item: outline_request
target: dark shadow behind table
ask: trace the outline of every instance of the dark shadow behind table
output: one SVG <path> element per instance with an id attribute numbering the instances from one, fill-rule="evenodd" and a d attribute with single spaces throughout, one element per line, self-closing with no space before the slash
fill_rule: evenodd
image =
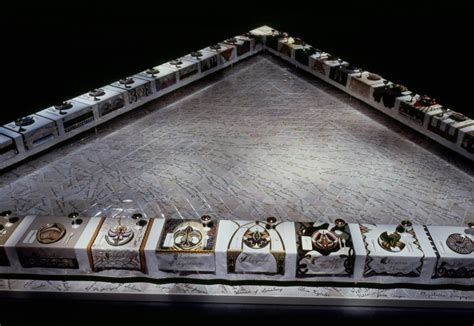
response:
<path id="1" fill-rule="evenodd" d="M 48 298 L 46 299 L 0 299 L 2 314 L 0 321 L 1 325 L 9 326 L 16 325 L 46 325 L 50 326 L 63 325 L 113 325 L 117 326 L 126 325 L 162 325 L 166 324 L 179 325 L 263 325 L 277 323 L 323 324 L 388 325 L 396 324 L 401 325 L 423 324 L 436 325 L 472 325 L 474 318 L 473 310 L 444 309 L 416 308 L 349 307 L 321 306 L 285 306 L 206 303 L 177 303 L 121 302 L 61 299 Z"/>

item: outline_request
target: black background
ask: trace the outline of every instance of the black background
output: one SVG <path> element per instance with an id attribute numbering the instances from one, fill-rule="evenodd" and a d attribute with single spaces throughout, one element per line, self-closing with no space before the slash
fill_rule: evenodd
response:
<path id="1" fill-rule="evenodd" d="M 274 326 L 278 325 L 293 326 L 346 326 L 367 325 L 387 326 L 391 325 L 404 326 L 408 325 L 425 326 L 441 325 L 446 326 L 471 326 L 474 321 L 474 314 L 472 310 L 466 309 L 429 309 L 428 305 L 424 308 L 398 308 L 356 307 L 342 306 L 336 307 L 326 306 L 258 305 L 206 303 L 167 303 L 133 302 L 70 301 L 57 298 L 46 301 L 31 300 L 27 299 L 21 301 L 13 300 L 7 300 L 1 301 L 2 313 L 0 317 L 0 323 L 4 326 L 24 325 L 29 326 L 80 326 L 98 325 L 103 326 L 196 326 L 207 325 L 229 326 L 233 325 L 244 326 Z"/>
<path id="2" fill-rule="evenodd" d="M 213 2 L 199 1 L 146 2 L 130 0 L 120 2 L 70 1 L 59 3 L 39 2 L 35 4 L 17 3 L 14 8 L 2 8 L 1 32 L 2 40 L 2 95 L 1 122 L 6 122 L 101 86 L 234 35 L 265 24 L 302 38 L 308 43 L 347 60 L 370 71 L 380 74 L 392 81 L 400 83 L 421 94 L 428 94 L 452 109 L 474 117 L 474 109 L 469 101 L 473 72 L 471 43 L 473 39 L 474 11 L 467 1 L 337 1 L 275 2 L 271 3 L 228 1 Z"/>
<path id="3" fill-rule="evenodd" d="M 227 1 L 214 2 L 200 1 L 189 3 L 182 1 L 148 3 L 132 0 L 108 2 L 82 1 L 58 3 L 39 2 L 35 4 L 19 3 L 2 4 L 0 26 L 2 76 L 1 81 L 2 100 L 0 108 L 0 123 L 4 123 L 112 82 L 118 79 L 264 24 L 289 32 L 293 36 L 301 37 L 308 43 L 406 86 L 419 93 L 431 95 L 450 108 L 474 117 L 474 107 L 470 100 L 473 74 L 472 51 L 474 13 L 467 1 L 327 1 L 297 2 L 293 1 L 268 3 Z M 460 318 L 467 324 L 474 322 L 472 311 L 423 310 L 352 308 L 240 306 L 167 304 L 163 305 L 112 303 L 107 304 L 60 301 L 0 301 L 0 325 L 19 324 L 55 324 L 37 317 L 49 311 L 61 313 L 54 323 L 86 325 L 98 320 L 102 324 L 136 325 L 138 320 L 147 319 L 157 325 L 162 318 L 177 321 L 188 320 L 196 314 L 205 320 L 197 322 L 223 325 L 237 320 L 246 325 L 260 324 L 271 319 L 288 319 L 292 322 L 302 318 L 311 323 L 356 322 L 371 320 L 375 323 L 384 325 L 403 319 L 419 322 L 436 320 L 445 324 Z M 17 310 L 19 318 L 5 317 L 4 312 Z"/>

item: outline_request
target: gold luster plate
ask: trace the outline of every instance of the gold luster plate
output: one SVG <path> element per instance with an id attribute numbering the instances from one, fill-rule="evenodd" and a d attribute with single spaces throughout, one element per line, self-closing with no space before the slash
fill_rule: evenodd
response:
<path id="1" fill-rule="evenodd" d="M 39 243 L 46 244 L 50 244 L 55 243 L 62 239 L 66 233 L 66 229 L 65 228 L 62 224 L 58 223 L 50 223 L 45 225 L 37 232 L 36 238 Z"/>

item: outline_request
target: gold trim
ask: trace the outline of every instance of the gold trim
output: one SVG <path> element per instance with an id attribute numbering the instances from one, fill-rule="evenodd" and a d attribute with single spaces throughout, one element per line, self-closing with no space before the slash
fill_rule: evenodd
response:
<path id="1" fill-rule="evenodd" d="M 92 247 L 104 222 L 105 222 L 105 218 L 101 216 L 101 220 L 95 230 L 92 237 L 87 246 L 87 252 L 89 260 L 89 264 L 91 268 L 91 270 L 95 272 L 96 271 L 94 266 L 93 259 L 92 251 Z"/>
<path id="2" fill-rule="evenodd" d="M 227 252 L 227 267 L 228 273 L 235 273 L 236 261 L 237 257 L 240 255 L 241 251 L 237 251 L 229 250 Z"/>
<path id="3" fill-rule="evenodd" d="M 154 218 L 150 218 L 148 224 L 148 225 L 143 238 L 139 249 L 140 263 L 141 271 L 146 274 L 147 270 L 147 267 L 145 257 L 145 251 L 144 249 L 150 233 L 151 231 L 154 220 Z"/>
<path id="4" fill-rule="evenodd" d="M 286 252 L 273 251 L 271 253 L 275 259 L 277 264 L 277 270 L 276 274 L 284 275 L 285 273 L 285 266 L 286 256 Z"/>

